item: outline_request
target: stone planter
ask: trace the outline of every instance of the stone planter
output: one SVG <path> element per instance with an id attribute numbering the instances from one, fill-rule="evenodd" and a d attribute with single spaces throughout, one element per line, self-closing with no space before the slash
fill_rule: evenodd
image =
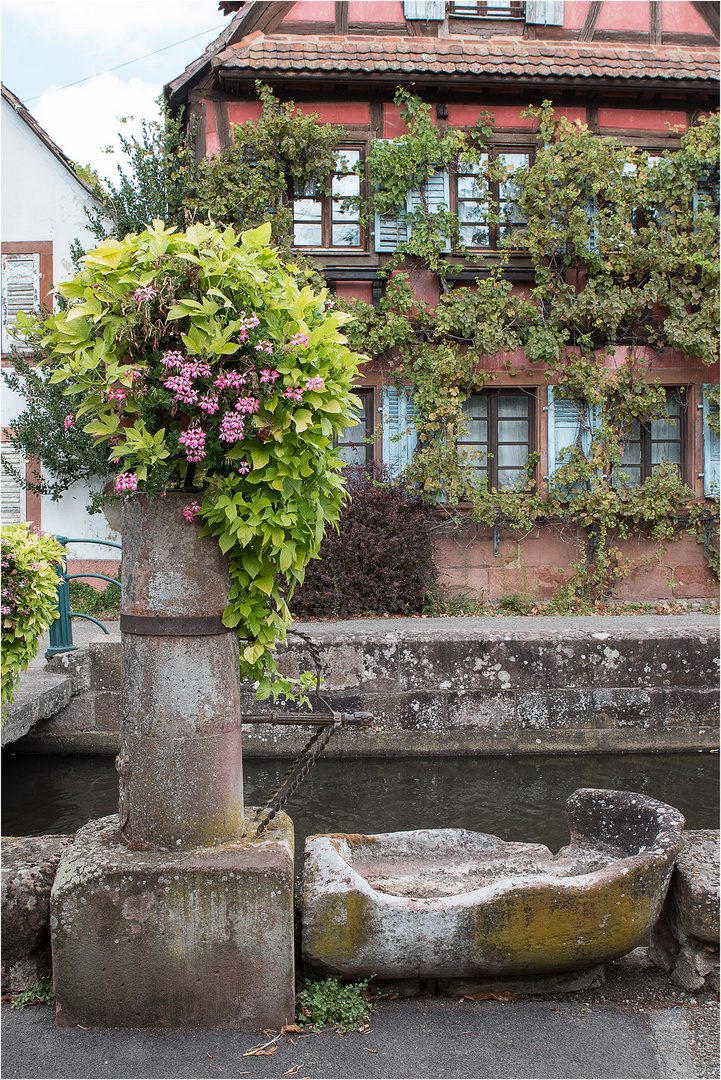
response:
<path id="1" fill-rule="evenodd" d="M 585 789 L 575 792 L 566 804 L 572 843 L 555 856 L 543 845 L 506 843 L 494 836 L 461 830 L 431 830 L 371 835 L 314 836 L 307 841 L 303 891 L 303 958 L 315 974 L 378 979 L 497 977 L 534 975 L 588 969 L 626 954 L 645 940 L 661 909 L 675 859 L 683 843 L 684 817 L 668 805 L 632 793 Z"/>

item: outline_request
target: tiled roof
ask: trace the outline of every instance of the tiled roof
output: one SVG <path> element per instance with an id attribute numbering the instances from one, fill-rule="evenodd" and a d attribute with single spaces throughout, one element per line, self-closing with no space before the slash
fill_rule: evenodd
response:
<path id="1" fill-rule="evenodd" d="M 531 41 L 517 38 L 489 39 L 455 36 L 445 40 L 426 37 L 266 35 L 257 33 L 226 49 L 213 58 L 212 67 L 238 71 L 289 71 L 320 74 L 324 72 L 381 73 L 418 76 L 424 74 L 522 77 L 526 79 L 568 79 L 719 80 L 718 52 L 713 49 L 692 49 L 675 46 L 641 46 L 602 42 L 587 43 Z"/>

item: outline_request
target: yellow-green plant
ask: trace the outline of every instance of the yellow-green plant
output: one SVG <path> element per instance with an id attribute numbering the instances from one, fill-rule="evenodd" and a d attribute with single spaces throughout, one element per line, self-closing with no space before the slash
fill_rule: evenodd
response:
<path id="1" fill-rule="evenodd" d="M 2 569 L 2 659 L 1 663 L 2 699 L 3 706 L 12 702 L 17 681 L 35 656 L 43 634 L 57 616 L 57 576 L 56 568 L 64 562 L 64 548 L 51 537 L 40 535 L 32 531 L 29 522 L 4 526 L 1 531 Z"/>
<path id="2" fill-rule="evenodd" d="M 360 357 L 350 351 L 340 330 L 349 316 L 334 310 L 331 299 L 307 285 L 303 272 L 286 264 L 270 244 L 270 224 L 242 233 L 197 225 L 181 234 L 157 221 L 142 233 L 105 241 L 81 260 L 85 269 L 59 288 L 67 308 L 45 320 L 42 342 L 54 368 L 51 381 L 64 385 L 69 401 L 68 423 L 79 423 L 100 442 L 113 446 L 108 460 L 123 464 L 115 483 L 117 492 L 157 491 L 182 485 L 189 491 L 185 520 L 199 519 L 229 557 L 232 588 L 223 621 L 240 632 L 242 676 L 259 682 L 258 695 L 293 695 L 298 683 L 277 675 L 272 653 L 290 621 L 287 603 L 318 549 L 326 527 L 336 522 L 346 497 L 341 458 L 332 442 L 354 421 L 352 387 Z M 38 325 L 19 319 L 29 330 Z"/>

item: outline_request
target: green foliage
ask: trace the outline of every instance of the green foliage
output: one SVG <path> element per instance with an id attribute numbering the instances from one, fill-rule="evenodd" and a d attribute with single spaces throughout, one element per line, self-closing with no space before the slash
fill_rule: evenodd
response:
<path id="1" fill-rule="evenodd" d="M 2 706 L 12 702 L 16 683 L 36 654 L 42 635 L 56 617 L 58 578 L 56 568 L 64 562 L 64 548 L 52 538 L 33 533 L 27 523 L 4 526 L 1 531 L 2 565 L 2 674 Z"/>
<path id="2" fill-rule="evenodd" d="M 24 488 L 57 501 L 72 484 L 82 481 L 90 485 L 90 499 L 87 509 L 91 514 L 100 510 L 100 498 L 97 489 L 110 475 L 107 445 L 100 445 L 75 422 L 62 386 L 52 381 L 56 365 L 41 346 L 36 335 L 31 352 L 22 354 L 13 348 L 10 355 L 12 366 L 1 373 L 4 383 L 26 401 L 25 407 L 13 421 L 13 443 L 22 449 L 26 460 L 38 460 L 43 470 L 34 469 L 29 478 L 3 457 L 4 468 Z"/>
<path id="3" fill-rule="evenodd" d="M 196 173 L 193 144 L 193 128 L 186 133 L 182 115 L 175 118 L 170 116 L 161 97 L 157 103 L 161 119 L 142 122 L 140 136 L 127 137 L 121 132 L 118 137 L 121 150 L 128 156 L 129 168 L 118 165 L 119 182 L 101 181 L 93 170 L 80 169 L 83 179 L 90 183 L 102 209 L 90 208 L 87 212 L 90 230 L 97 240 L 103 240 L 108 233 L 121 239 L 130 233 L 140 232 L 154 220 L 160 219 L 181 229 L 189 222 L 188 207 Z M 77 244 L 74 255 L 77 260 L 83 253 Z"/>
<path id="4" fill-rule="evenodd" d="M 270 220 L 273 241 L 292 252 L 293 215 L 289 200 L 292 196 L 289 185 L 297 191 L 307 189 L 329 194 L 329 177 L 342 156 L 334 148 L 344 137 L 344 130 L 329 124 L 320 124 L 318 114 L 303 115 L 292 101 L 280 103 L 268 86 L 255 83 L 262 106 L 261 118 L 233 127 L 233 144 L 225 153 L 201 161 L 193 180 L 193 185 L 183 201 L 187 210 L 206 221 L 245 229 L 254 228 Z"/>
<path id="5" fill-rule="evenodd" d="M 30 1005 L 41 1003 L 51 1005 L 55 1004 L 52 976 L 48 975 L 39 979 L 33 987 L 29 988 L 14 996 L 10 1006 L 13 1008 L 24 1008 Z"/>
<path id="6" fill-rule="evenodd" d="M 374 1008 L 373 1004 L 363 996 L 367 991 L 368 980 L 344 984 L 333 978 L 320 981 L 309 981 L 304 983 L 296 996 L 297 1011 L 300 1017 L 305 1019 L 316 1031 L 329 1026 L 342 1033 L 356 1030 L 364 1025 Z"/>
<path id="7" fill-rule="evenodd" d="M 283 640 L 290 617 L 286 601 L 303 578 L 307 561 L 316 556 L 327 524 L 335 524 L 346 496 L 340 472 L 344 465 L 332 442 L 354 419 L 351 388 L 360 358 L 350 352 L 340 331 L 348 316 L 328 309 L 325 291 L 317 293 L 269 247 L 270 225 L 239 234 L 198 225 L 181 234 L 156 220 L 152 228 L 121 240 L 107 239 L 83 259 L 84 270 L 59 288 L 68 307 L 45 321 L 42 341 L 55 367 L 49 381 L 62 386 L 86 432 L 102 444 L 111 444 L 110 461 L 124 463 L 115 489 L 159 491 L 182 484 L 197 495 L 186 508 L 186 519 L 198 516 L 229 558 L 232 587 L 223 622 L 240 631 L 242 677 L 259 682 L 258 697 L 295 694 L 299 683 L 276 675 L 272 654 L 277 639 Z M 37 329 L 26 316 L 20 326 Z"/>
<path id="8" fill-rule="evenodd" d="M 86 582 L 79 579 L 73 579 L 69 583 L 70 606 L 73 613 L 83 614 L 114 619 L 119 618 L 121 602 L 120 579 L 120 570 L 117 575 L 118 585 L 108 583 L 104 589 L 98 591 Z"/>

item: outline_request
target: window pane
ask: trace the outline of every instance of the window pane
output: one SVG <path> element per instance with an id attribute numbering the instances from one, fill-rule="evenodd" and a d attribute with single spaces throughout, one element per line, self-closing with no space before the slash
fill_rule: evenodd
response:
<path id="1" fill-rule="evenodd" d="M 488 411 L 488 400 L 486 394 L 472 394 L 464 401 L 462 407 L 465 415 L 475 417 L 487 417 Z"/>
<path id="2" fill-rule="evenodd" d="M 332 201 L 332 216 L 334 221 L 357 221 L 359 216 L 358 209 L 353 207 L 343 208 L 343 203 L 340 201 Z"/>
<path id="3" fill-rule="evenodd" d="M 667 419 L 663 418 L 652 422 L 651 427 L 651 436 L 652 440 L 678 440 L 680 437 L 680 423 L 678 419 L 671 418 Z"/>
<path id="4" fill-rule="evenodd" d="M 485 204 L 476 202 L 459 202 L 458 208 L 459 214 L 459 218 L 461 222 L 485 222 L 486 214 L 486 208 Z"/>
<path id="5" fill-rule="evenodd" d="M 485 451 L 482 447 L 471 445 L 462 445 L 458 447 L 458 458 L 461 465 L 476 467 L 485 466 L 487 456 Z"/>
<path id="6" fill-rule="evenodd" d="M 347 197 L 359 195 L 360 189 L 360 177 L 351 174 L 349 175 L 335 175 L 332 180 L 332 193 L 334 197 Z"/>
<path id="7" fill-rule="evenodd" d="M 521 444 L 503 444 L 499 443 L 497 453 L 497 459 L 499 467 L 499 476 L 501 467 L 508 468 L 512 466 L 522 468 L 525 464 L 528 454 L 528 447 L 527 443 Z"/>
<path id="8" fill-rule="evenodd" d="M 346 170 L 353 169 L 360 159 L 360 151 L 356 150 L 341 148 L 339 152 L 340 156 L 338 164 L 338 172 L 341 173 Z"/>
<path id="9" fill-rule="evenodd" d="M 528 417 L 528 397 L 524 394 L 500 394 L 498 398 L 498 413 L 499 417 Z"/>
<path id="10" fill-rule="evenodd" d="M 303 185 L 297 181 L 293 181 L 293 189 L 294 199 L 308 198 L 312 199 L 316 199 L 320 197 L 320 192 L 317 182 L 313 180 Z"/>
<path id="11" fill-rule="evenodd" d="M 321 221 L 321 204 L 320 200 L 295 200 L 293 206 L 294 219 L 297 221 Z"/>
<path id="12" fill-rule="evenodd" d="M 477 199 L 481 199 L 485 196 L 484 184 L 476 176 L 460 175 L 458 178 L 458 196 L 459 200 L 464 198 Z"/>
<path id="13" fill-rule="evenodd" d="M 357 223 L 350 223 L 344 224 L 333 224 L 332 239 L 333 246 L 360 246 L 360 229 Z"/>
<path id="14" fill-rule="evenodd" d="M 349 465 L 364 467 L 366 464 L 366 447 L 363 445 L 357 446 L 339 445 L 337 449 L 341 459 Z"/>
<path id="15" fill-rule="evenodd" d="M 487 420 L 471 419 L 466 422 L 468 430 L 468 434 L 459 435 L 458 441 L 468 443 L 487 443 Z"/>
<path id="16" fill-rule="evenodd" d="M 510 490 L 522 486 L 526 479 L 526 474 L 525 470 L 521 471 L 508 469 L 504 469 L 498 468 L 498 486 L 499 490 Z"/>
<path id="17" fill-rule="evenodd" d="M 471 247 L 488 247 L 490 242 L 490 235 L 488 225 L 479 225 L 477 226 L 461 226 L 460 231 L 461 241 L 464 246 Z"/>
<path id="18" fill-rule="evenodd" d="M 664 461 L 679 464 L 681 459 L 680 446 L 680 442 L 666 442 L 658 441 L 652 443 L 651 452 L 651 458 L 652 466 Z"/>
<path id="19" fill-rule="evenodd" d="M 298 224 L 296 223 L 294 227 L 294 242 L 296 246 L 320 246 L 322 241 L 321 228 L 321 224 Z"/>
<path id="20" fill-rule="evenodd" d="M 518 168 L 530 165 L 530 154 L 526 152 L 505 152 L 498 155 L 498 161 L 508 170 L 512 171 Z"/>
<path id="21" fill-rule="evenodd" d="M 635 466 L 629 467 L 624 460 L 622 463 L 620 471 L 623 475 L 624 479 L 624 483 L 628 486 L 639 486 L 640 482 L 640 466 Z M 616 482 L 616 486 L 620 485 L 620 478 L 618 478 Z"/>

